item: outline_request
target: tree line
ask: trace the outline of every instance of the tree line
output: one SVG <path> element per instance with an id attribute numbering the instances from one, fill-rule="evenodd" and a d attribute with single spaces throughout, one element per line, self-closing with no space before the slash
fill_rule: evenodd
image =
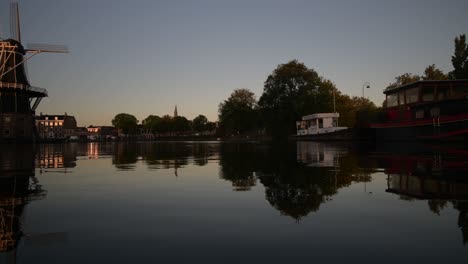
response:
<path id="1" fill-rule="evenodd" d="M 212 122 L 209 122 L 206 116 L 200 114 L 192 120 L 188 120 L 185 116 L 177 116 L 173 117 L 166 115 L 160 117 L 156 115 L 150 115 L 143 120 L 140 125 L 136 117 L 130 114 L 124 113 L 120 113 L 115 116 L 112 121 L 112 125 L 121 131 L 122 134 L 129 135 L 140 133 L 158 135 L 165 135 L 170 136 L 186 134 L 201 134 L 210 132 L 216 130 L 216 123 Z"/>

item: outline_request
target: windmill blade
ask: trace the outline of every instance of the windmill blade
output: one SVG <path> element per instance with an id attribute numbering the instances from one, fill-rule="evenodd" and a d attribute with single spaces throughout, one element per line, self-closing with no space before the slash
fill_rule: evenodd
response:
<path id="1" fill-rule="evenodd" d="M 19 13 L 18 2 L 15 1 L 10 3 L 10 30 L 11 38 L 21 42 L 20 26 Z"/>
<path id="2" fill-rule="evenodd" d="M 36 44 L 28 43 L 26 52 L 36 53 L 43 52 L 62 53 L 69 53 L 68 47 L 64 45 L 43 44 Z"/>

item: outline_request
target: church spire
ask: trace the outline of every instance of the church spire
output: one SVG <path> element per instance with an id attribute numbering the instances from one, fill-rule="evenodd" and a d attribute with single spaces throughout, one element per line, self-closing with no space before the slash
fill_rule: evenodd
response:
<path id="1" fill-rule="evenodd" d="M 174 114 L 173 116 L 174 118 L 178 116 L 177 107 L 177 105 L 175 105 Z"/>

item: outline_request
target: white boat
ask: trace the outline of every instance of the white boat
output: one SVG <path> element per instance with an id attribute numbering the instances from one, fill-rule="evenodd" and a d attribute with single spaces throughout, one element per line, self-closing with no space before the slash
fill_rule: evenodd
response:
<path id="1" fill-rule="evenodd" d="M 329 134 L 341 131 L 347 130 L 349 127 L 342 127 L 338 126 L 339 113 L 318 113 L 314 114 L 303 116 L 301 121 L 297 121 L 296 124 L 297 132 L 297 136 L 319 135 L 322 134 Z"/>

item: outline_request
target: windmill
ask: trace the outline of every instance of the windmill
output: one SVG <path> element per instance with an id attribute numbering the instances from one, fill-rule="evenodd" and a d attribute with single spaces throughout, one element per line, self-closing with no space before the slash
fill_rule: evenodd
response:
<path id="1" fill-rule="evenodd" d="M 0 35 L 0 141 L 5 140 L 32 140 L 35 132 L 34 125 L 34 113 L 43 97 L 48 97 L 47 89 L 31 86 L 25 70 L 26 62 L 33 57 L 38 54 L 46 52 L 57 53 L 68 53 L 67 47 L 62 45 L 38 44 L 28 44 L 26 49 L 21 42 L 21 35 L 20 20 L 18 2 L 15 1 L 10 4 L 10 38 L 4 39 Z"/>

